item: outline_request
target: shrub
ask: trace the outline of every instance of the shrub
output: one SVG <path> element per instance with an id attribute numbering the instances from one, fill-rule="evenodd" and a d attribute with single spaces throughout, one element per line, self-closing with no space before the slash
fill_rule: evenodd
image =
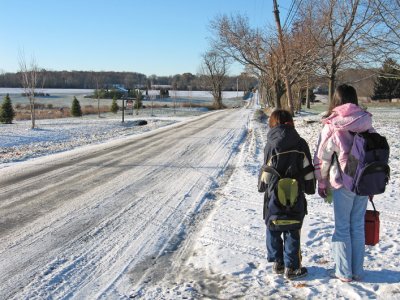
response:
<path id="1" fill-rule="evenodd" d="M 111 106 L 110 111 L 115 114 L 118 112 L 119 108 L 119 107 L 116 100 L 116 96 L 113 97 L 115 98 L 113 98 Z"/>
<path id="2" fill-rule="evenodd" d="M 15 112 L 12 106 L 11 100 L 8 94 L 4 97 L 3 102 L 0 108 L 0 122 L 3 123 L 7 124 L 11 124 L 15 116 Z"/>
<path id="3" fill-rule="evenodd" d="M 82 116 L 82 112 L 80 104 L 76 97 L 74 95 L 74 97 L 71 108 L 71 112 L 70 112 L 73 117 L 80 117 Z"/>

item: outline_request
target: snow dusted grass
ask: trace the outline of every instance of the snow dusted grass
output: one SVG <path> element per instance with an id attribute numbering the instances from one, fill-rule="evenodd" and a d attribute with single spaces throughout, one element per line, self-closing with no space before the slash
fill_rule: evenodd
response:
<path id="1" fill-rule="evenodd" d="M 109 116 L 101 118 L 95 116 L 88 116 L 80 118 L 71 118 L 48 120 L 37 120 L 35 129 L 30 129 L 31 121 L 17 121 L 12 124 L 0 124 L 0 168 L 5 166 L 9 163 L 26 160 L 31 158 L 38 157 L 68 150 L 85 145 L 99 143 L 114 139 L 142 133 L 183 120 L 189 117 L 163 118 L 144 117 L 139 118 L 127 117 L 123 124 L 120 117 Z M 148 124 L 143 126 L 137 126 L 137 120 L 147 120 Z"/>

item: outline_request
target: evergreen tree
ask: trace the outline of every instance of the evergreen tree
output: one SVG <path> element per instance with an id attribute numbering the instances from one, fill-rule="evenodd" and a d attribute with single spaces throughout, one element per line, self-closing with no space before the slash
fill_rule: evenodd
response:
<path id="1" fill-rule="evenodd" d="M 379 73 L 379 76 L 376 81 L 374 87 L 374 94 L 373 99 L 389 99 L 390 101 L 394 98 L 400 98 L 400 66 L 393 59 L 389 58 L 385 60 L 385 61 Z"/>
<path id="2" fill-rule="evenodd" d="M 74 117 L 78 117 L 82 116 L 82 112 L 80 104 L 77 98 L 74 95 L 74 97 L 71 108 L 71 115 Z"/>
<path id="3" fill-rule="evenodd" d="M 112 102 L 111 106 L 110 111 L 115 114 L 118 112 L 119 108 L 119 107 L 116 100 L 116 96 L 114 96 Z"/>
<path id="4" fill-rule="evenodd" d="M 0 108 L 0 122 L 3 123 L 7 124 L 11 124 L 15 116 L 15 112 L 12 106 L 11 100 L 9 96 L 9 94 L 8 94 L 4 97 L 3 102 Z"/>

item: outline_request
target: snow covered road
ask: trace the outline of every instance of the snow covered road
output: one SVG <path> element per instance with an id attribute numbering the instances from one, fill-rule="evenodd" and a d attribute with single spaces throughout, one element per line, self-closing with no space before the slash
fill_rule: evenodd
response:
<path id="1" fill-rule="evenodd" d="M 47 120 L 38 131 L 21 130 L 23 123 L 0 127 L 0 145 L 7 156 L 0 164 L 0 299 L 127 299 L 131 296 L 137 299 L 356 299 L 400 299 L 400 204 L 399 200 L 400 174 L 400 108 L 371 108 L 374 128 L 387 138 L 391 149 L 390 159 L 391 177 L 385 193 L 374 197 L 375 204 L 381 214 L 380 241 L 376 246 L 366 246 L 365 275 L 362 281 L 344 283 L 328 276 L 334 265 L 330 251 L 333 228 L 333 208 L 316 194 L 307 196 L 308 207 L 301 238 L 303 262 L 310 274 L 301 280 L 289 281 L 272 273 L 270 264 L 266 262 L 265 227 L 262 218 L 263 195 L 256 191 L 257 174 L 261 163 L 268 130 L 267 124 L 253 119 L 254 109 L 228 110 L 191 118 L 163 120 L 169 124 L 180 121 L 167 127 L 155 129 L 161 121 L 153 119 L 154 127 L 140 129 L 141 136 L 133 126 L 126 130 L 112 120 L 64 120 Z M 322 116 L 317 113 L 304 111 L 295 117 L 295 126 L 314 152 L 321 127 L 321 123 L 303 122 L 310 119 L 318 121 Z M 98 143 L 102 134 L 115 140 L 56 154 L 51 153 L 68 149 L 68 145 Z M 67 138 L 61 143 L 43 144 L 38 134 L 47 139 L 51 135 Z M 15 138 L 17 155 L 4 144 L 5 138 Z M 92 124 L 86 143 L 81 143 L 88 124 Z M 79 132 L 78 139 L 68 132 Z M 29 159 L 44 154 L 49 156 Z M 29 160 L 16 162 L 21 157 Z"/>
<path id="2" fill-rule="evenodd" d="M 232 158 L 238 151 L 238 146 L 247 135 L 249 118 L 253 110 L 242 110 L 223 111 L 205 115 L 189 122 L 184 122 L 138 136 L 46 157 L 11 166 L 3 170 L 0 180 L 0 279 L 0 299 L 63 298 L 89 299 L 125 297 L 134 283 L 142 279 L 142 272 L 131 272 L 134 266 L 150 258 L 155 258 L 178 245 L 195 216 L 200 212 L 210 196 L 207 191 L 219 185 Z"/>

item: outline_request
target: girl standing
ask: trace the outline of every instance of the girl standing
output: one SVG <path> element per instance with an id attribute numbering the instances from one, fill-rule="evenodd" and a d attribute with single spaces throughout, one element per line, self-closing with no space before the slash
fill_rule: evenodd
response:
<path id="1" fill-rule="evenodd" d="M 326 198 L 330 189 L 332 191 L 335 223 L 335 227 L 332 239 L 332 253 L 336 265 L 335 272 L 331 275 L 345 282 L 362 279 L 365 246 L 364 219 L 368 200 L 368 196 L 359 196 L 343 187 L 341 173 L 345 168 L 354 137 L 353 132 L 373 131 L 371 114 L 358 107 L 358 100 L 356 90 L 351 86 L 343 84 L 337 87 L 326 118 L 322 120 L 324 125 L 322 130 L 314 157 L 315 174 L 318 181 L 318 193 L 322 198 Z"/>
<path id="2" fill-rule="evenodd" d="M 294 126 L 293 119 L 290 113 L 285 110 L 279 109 L 272 112 L 269 118 L 269 130 L 267 136 L 267 142 L 264 152 L 264 167 L 273 168 L 275 173 L 268 173 L 263 180 L 268 185 L 264 199 L 264 217 L 267 228 L 266 232 L 267 258 L 269 262 L 273 262 L 273 272 L 279 274 L 284 273 L 285 278 L 289 280 L 307 276 L 307 269 L 301 266 L 300 239 L 300 231 L 304 217 L 307 211 L 307 205 L 304 193 L 311 194 L 315 194 L 315 183 L 310 152 L 307 142 L 300 137 Z M 285 178 L 295 179 L 296 183 L 295 192 L 297 196 L 292 208 L 284 205 L 277 200 L 277 191 L 278 179 Z"/>

